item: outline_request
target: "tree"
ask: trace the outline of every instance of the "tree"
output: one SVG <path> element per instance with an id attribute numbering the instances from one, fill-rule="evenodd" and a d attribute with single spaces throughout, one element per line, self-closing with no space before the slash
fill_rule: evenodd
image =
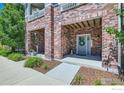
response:
<path id="1" fill-rule="evenodd" d="M 24 6 L 21 4 L 5 4 L 5 5 L 2 11 L 0 11 L 0 42 L 2 45 L 6 45 L 11 47 L 14 52 L 15 48 L 24 48 L 24 44 L 25 32 L 25 23 L 24 10 Z"/>
<path id="2" fill-rule="evenodd" d="M 111 35 L 115 35 L 116 39 L 119 40 L 120 43 L 124 45 L 124 31 L 117 31 L 119 30 L 112 27 L 108 27 L 104 29 L 106 30 L 105 31 Z M 123 19 L 124 14 L 124 8 L 120 9 L 114 9 L 114 10 L 116 14 L 116 15 L 120 15 Z M 121 23 L 124 27 L 124 23 L 122 19 L 122 23 Z M 123 28 L 122 30 L 124 30 Z"/>

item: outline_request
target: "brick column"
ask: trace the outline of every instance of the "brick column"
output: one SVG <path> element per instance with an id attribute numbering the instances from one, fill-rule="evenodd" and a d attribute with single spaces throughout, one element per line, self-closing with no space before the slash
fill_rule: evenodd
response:
<path id="1" fill-rule="evenodd" d="M 54 57 L 55 59 L 59 59 L 63 57 L 62 46 L 62 33 L 61 20 L 62 20 L 61 17 L 61 11 L 60 7 L 55 7 L 54 10 Z"/>
<path id="2" fill-rule="evenodd" d="M 28 53 L 30 48 L 31 48 L 31 32 L 29 32 L 26 28 L 25 40 L 25 49 L 26 53 Z"/>
<path id="3" fill-rule="evenodd" d="M 110 53 L 111 49 L 116 49 L 112 52 L 114 53 L 112 54 L 114 58 L 114 61 L 118 62 L 117 61 L 117 44 L 114 36 L 110 35 L 106 32 L 105 33 L 105 28 L 108 27 L 112 27 L 117 28 L 117 21 L 118 21 L 115 11 L 112 9 L 117 8 L 117 3 L 116 5 L 110 4 L 110 5 L 106 7 L 108 8 L 106 8 L 108 12 L 107 13 L 107 14 L 103 16 L 102 21 L 102 59 L 103 61 L 106 60 L 106 56 L 107 58 Z"/>
<path id="4" fill-rule="evenodd" d="M 54 40 L 53 42 L 54 36 L 54 27 L 53 29 L 54 25 L 53 23 L 54 23 L 53 17 L 54 15 L 53 6 L 52 8 L 51 4 L 47 4 L 45 7 L 45 22 L 46 20 L 45 27 L 45 55 L 46 59 L 51 60 L 53 59 L 54 51 L 54 47 L 53 49 L 54 45 Z"/>

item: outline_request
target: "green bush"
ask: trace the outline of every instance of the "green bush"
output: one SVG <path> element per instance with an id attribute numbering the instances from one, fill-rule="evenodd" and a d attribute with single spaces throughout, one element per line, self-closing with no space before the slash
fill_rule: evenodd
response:
<path id="1" fill-rule="evenodd" d="M 13 53 L 9 55 L 8 58 L 9 59 L 15 61 L 19 61 L 24 59 L 24 55 L 20 53 Z"/>
<path id="2" fill-rule="evenodd" d="M 101 80 L 95 80 L 94 83 L 94 85 L 102 85 Z"/>
<path id="3" fill-rule="evenodd" d="M 80 85 L 82 80 L 83 80 L 82 76 L 79 74 L 77 74 L 74 79 L 74 80 L 76 84 Z"/>
<path id="4" fill-rule="evenodd" d="M 3 48 L 0 48 L 0 55 L 3 56 L 7 57 L 9 54 L 10 52 L 11 51 Z"/>
<path id="5" fill-rule="evenodd" d="M 46 64 L 44 64 L 43 67 L 46 71 L 48 69 L 48 65 Z"/>
<path id="6" fill-rule="evenodd" d="M 25 67 L 34 68 L 32 67 L 37 67 L 41 66 L 43 62 L 42 58 L 34 57 L 31 57 L 27 58 L 27 59 L 24 65 Z"/>
<path id="7" fill-rule="evenodd" d="M 112 80 L 111 85 L 117 85 L 117 83 L 113 81 Z"/>

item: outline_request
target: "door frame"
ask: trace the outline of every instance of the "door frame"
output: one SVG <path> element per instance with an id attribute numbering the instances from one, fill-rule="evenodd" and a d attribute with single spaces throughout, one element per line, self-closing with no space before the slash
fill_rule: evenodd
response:
<path id="1" fill-rule="evenodd" d="M 76 54 L 78 54 L 78 49 L 79 43 L 78 45 L 79 39 L 78 40 L 79 36 L 87 36 L 85 37 L 89 36 L 90 40 L 89 53 L 90 56 L 91 54 L 91 45 L 92 47 L 91 43 L 92 45 L 91 34 L 80 34 L 76 35 Z M 87 55 L 87 45 L 86 46 L 86 57 Z M 87 43 L 87 39 L 86 42 Z"/>

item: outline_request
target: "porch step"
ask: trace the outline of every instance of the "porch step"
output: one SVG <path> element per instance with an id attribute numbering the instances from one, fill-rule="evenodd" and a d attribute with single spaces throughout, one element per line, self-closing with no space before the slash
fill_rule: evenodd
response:
<path id="1" fill-rule="evenodd" d="M 57 67 L 46 73 L 46 75 L 55 79 L 62 81 L 67 84 L 70 84 L 74 77 L 78 71 L 80 67 L 80 66 L 75 65 L 66 63 L 63 63 L 57 66 Z"/>

